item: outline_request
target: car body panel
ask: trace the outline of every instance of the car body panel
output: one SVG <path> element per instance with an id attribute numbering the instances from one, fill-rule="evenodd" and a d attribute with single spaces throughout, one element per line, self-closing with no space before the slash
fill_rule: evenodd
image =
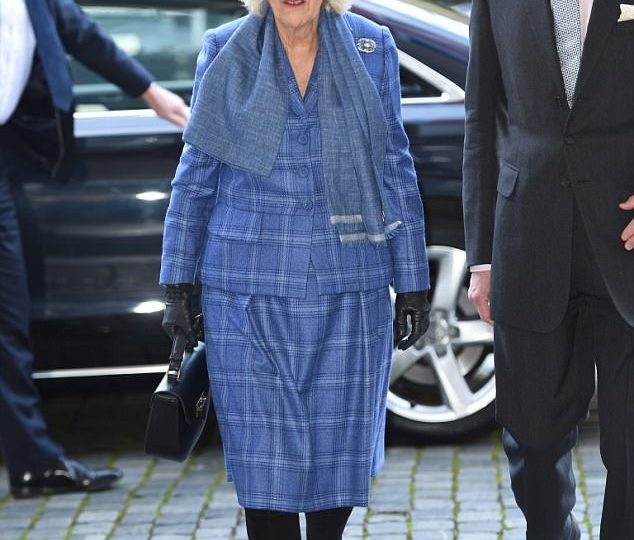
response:
<path id="1" fill-rule="evenodd" d="M 466 76 L 466 66 L 468 59 L 468 17 L 453 10 L 442 7 L 436 2 L 421 0 L 411 3 L 398 0 L 383 1 L 379 0 L 356 0 L 353 5 L 354 11 L 373 20 L 378 23 L 388 27 L 392 33 L 399 49 L 409 54 L 433 69 L 439 72 L 464 89 Z"/>

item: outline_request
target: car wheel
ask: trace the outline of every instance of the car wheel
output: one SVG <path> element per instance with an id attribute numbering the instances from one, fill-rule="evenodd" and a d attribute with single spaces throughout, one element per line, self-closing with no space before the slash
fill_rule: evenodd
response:
<path id="1" fill-rule="evenodd" d="M 475 309 L 467 298 L 468 276 L 465 251 L 447 246 L 428 246 L 428 253 L 432 280 L 430 326 L 425 335 L 416 344 L 405 351 L 394 349 L 387 405 L 391 427 L 419 436 L 443 438 L 467 435 L 491 426 L 494 418 L 495 381 L 492 326 L 480 320 Z"/>

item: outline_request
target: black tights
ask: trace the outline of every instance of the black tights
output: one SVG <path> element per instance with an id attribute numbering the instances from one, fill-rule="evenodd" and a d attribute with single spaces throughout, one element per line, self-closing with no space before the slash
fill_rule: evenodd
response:
<path id="1" fill-rule="evenodd" d="M 245 512 L 247 531 L 249 540 L 301 540 L 299 517 L 297 513 L 250 509 L 246 507 Z M 306 518 L 307 540 L 341 540 L 345 526 L 352 511 L 352 507 L 343 507 L 314 512 L 306 512 Z"/>

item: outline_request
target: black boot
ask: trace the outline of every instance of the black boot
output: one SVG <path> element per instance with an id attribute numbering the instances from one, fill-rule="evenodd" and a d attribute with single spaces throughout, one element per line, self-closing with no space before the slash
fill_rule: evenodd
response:
<path id="1" fill-rule="evenodd" d="M 343 532 L 353 509 L 352 507 L 337 508 L 314 512 L 306 512 L 307 540 L 341 540 Z"/>
<path id="2" fill-rule="evenodd" d="M 262 510 L 245 508 L 246 527 L 249 540 L 301 540 L 301 535 L 299 521 L 299 515 L 294 513 L 266 510 Z"/>

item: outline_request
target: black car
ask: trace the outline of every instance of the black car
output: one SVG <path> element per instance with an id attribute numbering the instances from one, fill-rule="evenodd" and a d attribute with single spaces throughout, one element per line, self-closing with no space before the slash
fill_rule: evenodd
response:
<path id="1" fill-rule="evenodd" d="M 81 154 L 72 183 L 55 186 L 40 178 L 27 179 L 18 203 L 32 294 L 37 381 L 164 372 L 169 342 L 160 331 L 163 290 L 157 285 L 163 223 L 173 174 L 182 146 L 180 131 L 81 66 L 73 65 L 77 100 L 76 133 Z M 467 21 L 465 15 L 445 6 L 448 1 L 399 1 L 357 0 L 352 10 L 391 28 L 400 51 L 403 115 L 425 205 L 433 285 L 431 328 L 417 346 L 405 352 L 395 352 L 388 404 L 391 422 L 397 427 L 420 435 L 459 435 L 491 424 L 495 394 L 491 327 L 479 321 L 466 296 L 466 271 L 461 206 L 461 171 L 464 114 L 463 91 L 468 52 Z M 146 65 L 161 83 L 189 101 L 196 58 L 204 31 L 245 14 L 238 0 L 80 0 L 85 9 L 104 26 L 122 48 Z"/>

